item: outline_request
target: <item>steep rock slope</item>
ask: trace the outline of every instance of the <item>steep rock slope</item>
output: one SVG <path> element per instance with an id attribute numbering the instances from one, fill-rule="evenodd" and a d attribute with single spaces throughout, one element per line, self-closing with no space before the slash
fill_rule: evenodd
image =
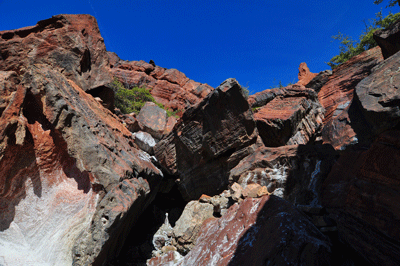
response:
<path id="1" fill-rule="evenodd" d="M 94 41 L 98 30 L 93 18 L 89 16 L 62 15 L 25 29 L 0 33 L 2 51 L 9 51 L 9 56 L 0 65 L 1 70 L 19 68 L 18 71 L 0 71 L 0 207 L 0 256 L 7 265 L 85 265 L 101 265 L 113 256 L 120 247 L 117 243 L 122 243 L 131 224 L 151 200 L 156 190 L 163 173 L 150 162 L 150 156 L 136 148 L 131 134 L 110 111 L 105 108 L 80 86 L 88 90 L 109 81 L 107 71 L 92 65 L 91 74 L 80 76 L 74 67 L 79 66 L 81 58 L 74 53 L 80 50 L 80 42 L 61 42 L 53 44 L 41 57 L 24 56 L 25 49 L 33 51 L 44 42 L 41 37 L 49 35 L 56 39 L 71 35 L 79 39 L 81 34 L 94 32 L 94 36 L 87 38 Z M 65 29 L 75 24 L 79 22 L 83 29 L 67 35 Z M 51 61 L 63 51 L 68 64 L 63 65 L 63 60 Z M 91 57 L 96 62 L 109 62 L 100 55 Z M 32 43 L 32 50 L 18 44 Z M 21 58 L 14 58 L 15 62 L 7 61 L 18 54 Z M 103 71 L 107 80 L 98 80 L 102 75 Z M 103 43 L 100 37 L 95 43 Z"/>

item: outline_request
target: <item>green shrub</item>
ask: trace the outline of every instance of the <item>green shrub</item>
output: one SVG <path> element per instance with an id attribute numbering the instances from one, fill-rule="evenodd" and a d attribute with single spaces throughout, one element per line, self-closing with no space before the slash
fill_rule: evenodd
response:
<path id="1" fill-rule="evenodd" d="M 168 117 L 173 116 L 177 117 L 176 113 L 181 110 L 172 111 L 166 108 L 161 104 L 156 102 L 153 96 L 151 95 L 149 90 L 145 88 L 134 87 L 130 89 L 126 89 L 121 82 L 116 79 L 115 78 L 111 86 L 115 92 L 115 106 L 120 109 L 122 113 L 126 114 L 134 112 L 134 113 L 138 114 L 143 106 L 144 106 L 146 102 L 152 102 L 167 112 Z"/>
<path id="2" fill-rule="evenodd" d="M 345 62 L 351 58 L 365 51 L 377 46 L 377 44 L 373 38 L 373 33 L 377 30 L 383 28 L 387 28 L 391 24 L 400 18 L 400 13 L 393 14 L 389 13 L 384 19 L 382 16 L 382 12 L 376 13 L 376 18 L 369 22 L 370 23 L 365 23 L 365 29 L 362 33 L 359 38 L 359 42 L 357 42 L 350 37 L 343 34 L 339 32 L 339 34 L 332 37 L 335 40 L 340 40 L 340 53 L 332 58 L 327 64 L 333 69 Z"/>

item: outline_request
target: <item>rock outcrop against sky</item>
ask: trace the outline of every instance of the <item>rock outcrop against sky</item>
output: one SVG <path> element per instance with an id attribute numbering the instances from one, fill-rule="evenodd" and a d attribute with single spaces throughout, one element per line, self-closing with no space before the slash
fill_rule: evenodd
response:
<path id="1" fill-rule="evenodd" d="M 399 197 L 400 184 L 399 77 L 398 25 L 375 35 L 384 39 L 380 46 L 354 57 L 331 72 L 311 73 L 304 62 L 299 66 L 299 83 L 287 87 L 265 90 L 247 98 L 238 81 L 232 78 L 225 80 L 215 89 L 192 80 L 176 69 L 164 69 L 151 62 L 121 60 L 115 53 L 107 52 L 95 19 L 88 15 L 58 15 L 30 27 L 0 33 L 0 265 L 257 265 L 396 265 L 400 264 Z M 123 114 L 114 107 L 113 78 L 118 79 L 128 87 L 146 86 L 157 101 L 171 109 L 180 111 L 179 117 L 168 117 L 165 111 L 153 103 L 147 103 L 138 114 Z"/>

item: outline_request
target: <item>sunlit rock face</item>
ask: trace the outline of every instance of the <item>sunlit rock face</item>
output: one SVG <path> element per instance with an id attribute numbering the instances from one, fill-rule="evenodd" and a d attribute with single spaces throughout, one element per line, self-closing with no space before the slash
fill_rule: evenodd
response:
<path id="1" fill-rule="evenodd" d="M 120 60 L 118 56 L 114 53 L 109 53 L 111 72 L 122 83 L 127 87 L 144 87 L 150 90 L 150 92 L 158 103 L 162 104 L 167 108 L 177 111 L 177 114 L 181 116 L 183 114 L 184 110 L 198 103 L 208 95 L 214 89 L 210 86 L 208 84 L 197 82 L 188 78 L 185 74 L 175 69 L 166 69 L 155 65 L 153 61 L 152 64 L 142 61 L 128 61 Z"/>
<path id="2" fill-rule="evenodd" d="M 120 246 L 115 243 L 123 243 L 128 231 L 139 215 L 152 199 L 157 191 L 157 184 L 162 178 L 162 172 L 154 166 L 149 155 L 136 147 L 131 133 L 113 114 L 91 95 L 85 92 L 110 80 L 107 71 L 102 77 L 103 63 L 108 66 L 108 58 L 101 58 L 102 41 L 95 20 L 90 16 L 60 15 L 28 28 L 0 33 L 1 52 L 7 51 L 7 58 L 2 54 L 0 69 L 8 70 L 0 72 L 0 263 L 7 265 L 73 265 L 104 264 L 115 255 Z M 64 37 L 63 33 L 80 29 L 71 34 L 74 38 L 68 42 L 59 41 Z M 86 53 L 96 56 L 83 65 L 79 62 Z M 41 51 L 40 45 L 47 47 L 46 53 L 26 55 L 26 51 Z M 86 40 L 89 52 L 80 54 L 78 49 Z M 53 62 L 54 56 L 63 53 L 65 61 Z M 90 66 L 85 73 L 79 72 L 75 67 Z M 55 39 L 54 43 L 42 39 L 45 35 Z M 90 40 L 98 43 L 99 47 L 90 45 Z"/>
<path id="3" fill-rule="evenodd" d="M 270 91 L 265 91 L 248 99 L 253 107 L 260 107 L 254 115 L 259 133 L 265 145 L 271 147 L 298 144 L 305 144 L 315 140 L 320 133 L 324 116 L 324 110 L 319 102 L 315 91 L 300 85 L 291 85 L 284 88 L 274 89 Z"/>

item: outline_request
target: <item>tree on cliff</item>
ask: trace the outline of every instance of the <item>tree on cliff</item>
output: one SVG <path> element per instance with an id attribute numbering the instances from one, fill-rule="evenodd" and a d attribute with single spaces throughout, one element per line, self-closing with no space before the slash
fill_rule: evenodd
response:
<path id="1" fill-rule="evenodd" d="M 365 22 L 365 29 L 359 38 L 358 42 L 354 40 L 349 36 L 346 35 L 339 32 L 338 35 L 331 37 L 334 39 L 340 41 L 340 53 L 332 58 L 326 63 L 333 69 L 345 62 L 351 58 L 365 51 L 377 46 L 377 44 L 373 38 L 373 33 L 379 29 L 386 28 L 394 22 L 400 19 L 400 13 L 394 14 L 390 13 L 383 19 L 382 12 L 378 12 L 375 19 Z M 400 0 L 391 0 L 391 3 L 398 3 Z M 382 1 L 383 0 L 378 0 L 374 2 Z"/>
<path id="2" fill-rule="evenodd" d="M 392 7 L 396 5 L 397 3 L 400 7 L 400 0 L 390 0 L 388 7 Z M 375 0 L 374 3 L 375 4 L 379 4 L 383 2 L 383 0 Z"/>

